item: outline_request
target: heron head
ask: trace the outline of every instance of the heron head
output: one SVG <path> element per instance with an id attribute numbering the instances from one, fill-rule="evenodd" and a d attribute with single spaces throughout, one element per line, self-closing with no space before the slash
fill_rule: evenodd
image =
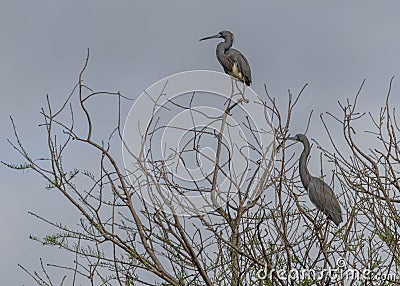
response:
<path id="1" fill-rule="evenodd" d="M 306 140 L 307 140 L 306 136 L 302 134 L 296 134 L 296 135 L 292 137 L 288 137 L 287 139 L 290 140 L 299 141 L 297 142 L 302 142 Z"/>
<path id="2" fill-rule="evenodd" d="M 227 39 L 232 39 L 230 40 L 234 41 L 234 37 L 233 33 L 232 33 L 229 31 L 222 31 L 217 34 L 212 36 L 206 37 L 199 40 L 200 41 L 216 38 L 222 38 L 226 40 Z"/>
<path id="3" fill-rule="evenodd" d="M 219 33 L 220 37 L 220 38 L 227 39 L 232 39 L 233 42 L 234 40 L 234 34 L 232 32 L 228 31 L 224 30 L 226 31 L 222 31 Z"/>

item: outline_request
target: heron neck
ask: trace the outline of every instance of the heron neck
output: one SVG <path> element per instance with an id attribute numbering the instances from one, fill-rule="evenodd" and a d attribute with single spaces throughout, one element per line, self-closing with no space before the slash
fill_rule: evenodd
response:
<path id="1" fill-rule="evenodd" d="M 220 42 L 217 46 L 216 52 L 217 50 L 217 55 L 225 53 L 228 49 L 230 49 L 233 43 L 233 40 L 228 38 L 229 39 L 225 39 L 224 42 Z"/>
<path id="2" fill-rule="evenodd" d="M 310 146 L 308 141 L 304 141 L 303 144 L 304 149 L 300 157 L 299 164 L 299 169 L 300 177 L 303 185 L 307 190 L 310 180 L 310 174 L 307 168 L 307 159 L 309 155 L 310 151 Z"/>

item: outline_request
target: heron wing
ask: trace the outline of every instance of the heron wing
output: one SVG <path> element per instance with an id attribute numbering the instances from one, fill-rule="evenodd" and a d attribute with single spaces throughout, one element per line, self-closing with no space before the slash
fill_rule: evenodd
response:
<path id="1" fill-rule="evenodd" d="M 331 220 L 338 226 L 342 221 L 342 214 L 340 206 L 338 201 L 332 189 L 324 182 L 320 179 L 316 177 L 311 177 L 309 185 L 307 189 L 311 202 L 320 210 Z"/>
<path id="2" fill-rule="evenodd" d="M 226 53 L 227 58 L 229 58 L 232 64 L 232 66 L 236 63 L 238 69 L 242 74 L 244 79 L 242 80 L 247 84 L 245 85 L 250 85 L 252 80 L 251 75 L 251 71 L 249 62 L 247 60 L 242 53 L 235 49 L 229 49 Z"/>

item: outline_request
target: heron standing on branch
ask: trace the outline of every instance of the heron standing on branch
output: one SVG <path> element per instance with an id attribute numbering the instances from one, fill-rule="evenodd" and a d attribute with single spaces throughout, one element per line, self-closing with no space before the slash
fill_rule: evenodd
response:
<path id="1" fill-rule="evenodd" d="M 304 187 L 307 191 L 311 201 L 314 205 L 328 217 L 328 219 L 334 222 L 337 227 L 342 221 L 342 212 L 338 201 L 332 189 L 323 181 L 319 178 L 311 176 L 307 168 L 307 159 L 309 155 L 310 151 L 310 145 L 308 140 L 306 136 L 302 134 L 298 134 L 293 137 L 289 137 L 288 139 L 297 141 L 302 143 L 304 148 L 299 160 L 299 170 L 301 181 Z"/>
<path id="2" fill-rule="evenodd" d="M 250 86 L 252 80 L 251 77 L 251 71 L 250 66 L 247 60 L 243 54 L 239 51 L 235 49 L 231 48 L 234 41 L 234 35 L 229 31 L 222 31 L 218 33 L 218 34 L 200 39 L 200 41 L 216 38 L 223 38 L 225 41 L 218 44 L 216 50 L 217 59 L 222 66 L 225 72 L 231 76 L 241 81 L 248 86 Z"/>

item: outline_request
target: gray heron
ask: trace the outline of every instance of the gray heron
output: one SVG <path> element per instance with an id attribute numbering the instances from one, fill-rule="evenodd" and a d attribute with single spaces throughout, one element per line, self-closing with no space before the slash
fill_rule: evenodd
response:
<path id="1" fill-rule="evenodd" d="M 333 191 L 324 181 L 319 178 L 312 176 L 309 172 L 307 168 L 307 159 L 310 153 L 310 145 L 308 140 L 306 136 L 302 134 L 298 134 L 293 137 L 287 139 L 292 140 L 302 143 L 304 148 L 299 160 L 299 170 L 301 181 L 304 187 L 307 191 L 310 199 L 312 203 L 316 206 L 318 210 L 322 211 L 327 217 L 330 220 L 337 226 L 343 221 L 341 208 L 337 199 Z"/>
<path id="2" fill-rule="evenodd" d="M 243 82 L 248 86 L 250 86 L 252 80 L 251 77 L 251 71 L 249 63 L 243 54 L 239 51 L 235 49 L 231 48 L 234 41 L 234 35 L 229 31 L 222 31 L 218 33 L 218 34 L 200 39 L 200 41 L 216 38 L 220 38 L 224 39 L 224 42 L 220 42 L 217 46 L 216 51 L 217 58 L 219 62 L 222 66 L 225 72 L 231 76 Z"/>

